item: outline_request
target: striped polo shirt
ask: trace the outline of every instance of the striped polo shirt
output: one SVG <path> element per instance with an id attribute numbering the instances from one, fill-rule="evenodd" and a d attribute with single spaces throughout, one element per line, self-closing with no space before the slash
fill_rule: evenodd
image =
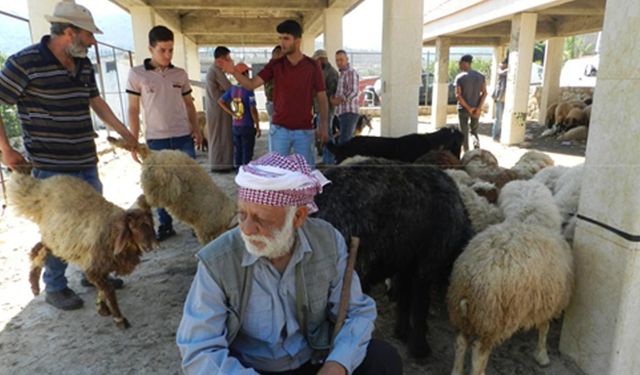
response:
<path id="1" fill-rule="evenodd" d="M 93 128 L 90 112 L 89 99 L 99 96 L 91 61 L 87 58 L 75 58 L 76 74 L 70 73 L 53 54 L 47 46 L 51 36 L 44 36 L 40 43 L 26 48 L 9 57 L 0 73 L 0 103 L 10 105 L 17 104 L 18 114 L 22 125 L 24 145 L 34 166 L 44 170 L 67 171 L 77 171 L 95 166 L 97 162 L 96 148 L 94 139 L 97 135 Z"/>

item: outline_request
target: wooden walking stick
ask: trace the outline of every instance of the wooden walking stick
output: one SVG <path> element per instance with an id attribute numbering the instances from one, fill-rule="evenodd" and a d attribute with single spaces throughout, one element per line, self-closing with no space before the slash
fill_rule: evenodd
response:
<path id="1" fill-rule="evenodd" d="M 333 334 L 331 340 L 331 345 L 333 346 L 334 341 L 344 323 L 349 305 L 350 295 L 350 290 L 352 281 L 352 277 L 355 266 L 360 239 L 354 236 L 351 239 L 349 250 L 348 260 L 344 276 L 339 307 Z"/>

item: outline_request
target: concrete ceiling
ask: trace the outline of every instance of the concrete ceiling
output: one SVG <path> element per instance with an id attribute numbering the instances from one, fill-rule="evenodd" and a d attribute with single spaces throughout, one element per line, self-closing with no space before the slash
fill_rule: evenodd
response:
<path id="1" fill-rule="evenodd" d="M 505 45 L 510 42 L 511 26 L 511 19 L 513 15 L 524 12 L 538 14 L 536 33 L 536 40 L 543 40 L 553 37 L 563 37 L 600 31 L 603 25 L 606 0 L 489 0 L 485 1 L 471 0 L 449 0 L 427 13 L 423 30 L 423 44 L 427 46 L 434 45 L 436 37 L 449 37 L 453 46 L 479 45 L 490 46 Z"/>
<path id="2" fill-rule="evenodd" d="M 175 29 L 179 29 L 186 36 L 200 46 L 224 44 L 231 46 L 271 46 L 277 42 L 276 26 L 285 19 L 294 19 L 301 23 L 305 33 L 310 33 L 316 36 L 323 32 L 323 10 L 330 8 L 345 8 L 345 13 L 356 7 L 362 0 L 111 0 L 126 10 L 135 6 L 148 6 L 152 8 Z"/>

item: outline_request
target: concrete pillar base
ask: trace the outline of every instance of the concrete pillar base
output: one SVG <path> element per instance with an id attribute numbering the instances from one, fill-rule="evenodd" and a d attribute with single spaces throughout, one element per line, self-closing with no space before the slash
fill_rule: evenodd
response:
<path id="1" fill-rule="evenodd" d="M 432 122 L 437 129 L 446 126 L 448 99 L 448 82 L 449 78 L 448 69 L 449 63 L 450 41 L 448 38 L 436 38 L 436 61 L 434 69 L 434 82 L 432 94 Z"/>
<path id="2" fill-rule="evenodd" d="M 576 272 L 576 288 L 570 305 L 565 314 L 559 349 L 574 359 L 587 375 L 640 375 L 640 325 L 638 321 L 640 309 L 640 221 L 637 216 L 640 209 L 640 195 L 637 190 L 640 179 L 640 162 L 637 157 L 638 124 L 634 119 L 634 109 L 640 96 L 640 71 L 637 64 L 629 64 L 640 60 L 640 50 L 637 46 L 637 21 L 640 17 L 640 3 L 621 0 L 607 0 L 606 15 L 601 40 L 600 62 L 589 131 L 589 138 L 578 213 L 582 219 L 578 221 L 573 248 Z"/>
<path id="3" fill-rule="evenodd" d="M 501 143 L 510 145 L 522 143 L 524 139 L 528 102 L 532 59 L 536 32 L 537 14 L 533 13 L 524 13 L 513 16 L 512 22 L 511 41 L 509 59 L 509 68 L 504 111 L 501 133 Z"/>
<path id="4" fill-rule="evenodd" d="M 323 19 L 324 17 L 324 48 L 327 53 L 329 61 L 335 66 L 335 52 L 343 48 L 343 37 L 342 22 L 344 14 L 344 9 L 339 8 L 324 9 Z"/>
<path id="5" fill-rule="evenodd" d="M 417 132 L 418 96 L 422 66 L 422 56 L 423 0 L 383 0 L 383 38 L 382 79 L 383 85 L 381 131 L 382 135 L 395 137 Z"/>
<path id="6" fill-rule="evenodd" d="M 560 99 L 560 87 L 559 83 L 561 70 L 563 61 L 564 38 L 560 37 L 555 37 L 546 41 L 544 67 L 544 73 L 540 104 L 539 107 L 539 123 L 544 126 L 547 113 L 547 107 Z"/>

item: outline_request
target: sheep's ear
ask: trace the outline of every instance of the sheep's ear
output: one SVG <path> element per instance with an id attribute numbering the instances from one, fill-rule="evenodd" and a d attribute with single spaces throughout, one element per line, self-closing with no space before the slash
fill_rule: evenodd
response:
<path id="1" fill-rule="evenodd" d="M 125 212 L 120 218 L 118 218 L 115 224 L 116 228 L 116 238 L 114 246 L 114 255 L 120 254 L 125 248 L 127 244 L 132 240 L 132 234 L 129 228 L 128 223 L 128 216 Z"/>

